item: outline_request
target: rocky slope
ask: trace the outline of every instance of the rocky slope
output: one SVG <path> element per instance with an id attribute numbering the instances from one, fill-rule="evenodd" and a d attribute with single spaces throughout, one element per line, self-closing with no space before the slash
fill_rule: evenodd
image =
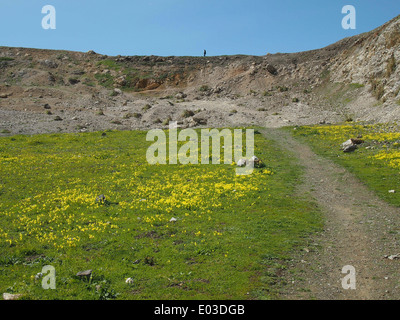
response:
<path id="1" fill-rule="evenodd" d="M 19 48 L 0 47 L 0 135 L 54 132 L 77 132 L 112 129 L 128 130 L 166 127 L 170 120 L 177 121 L 183 127 L 210 127 L 256 125 L 275 127 L 290 124 L 336 123 L 346 121 L 392 122 L 400 120 L 400 85 L 398 64 L 400 60 L 400 16 L 373 31 L 346 39 L 322 49 L 297 53 L 260 56 L 178 57 L 134 56 L 107 56 L 91 51 L 87 53 Z"/>

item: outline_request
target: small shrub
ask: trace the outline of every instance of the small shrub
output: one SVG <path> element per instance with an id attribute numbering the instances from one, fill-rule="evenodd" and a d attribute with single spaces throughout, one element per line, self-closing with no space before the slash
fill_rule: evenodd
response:
<path id="1" fill-rule="evenodd" d="M 189 110 L 184 110 L 181 116 L 185 118 L 191 117 L 195 115 L 195 113 L 193 111 Z"/>
<path id="2" fill-rule="evenodd" d="M 152 122 L 155 124 L 159 124 L 163 122 L 158 118 Z"/>
<path id="3" fill-rule="evenodd" d="M 229 112 L 235 114 L 238 112 L 236 109 L 235 109 L 234 109 Z"/>
<path id="4" fill-rule="evenodd" d="M 374 97 L 378 100 L 379 100 L 383 97 L 384 93 L 384 85 L 379 81 L 372 79 L 371 81 L 370 79 L 371 87 L 370 91 Z"/>
<path id="5" fill-rule="evenodd" d="M 356 89 L 364 87 L 364 84 L 356 83 L 351 83 L 350 86 L 352 89 Z"/>
<path id="6" fill-rule="evenodd" d="M 165 125 L 169 125 L 169 124 L 172 120 L 171 116 L 168 117 L 168 118 L 164 120 L 162 124 Z"/>
<path id="7" fill-rule="evenodd" d="M 148 104 L 146 104 L 142 109 L 143 111 L 147 111 L 152 108 L 152 106 Z"/>
<path id="8" fill-rule="evenodd" d="M 96 114 L 100 116 L 104 116 L 105 115 L 103 111 L 104 110 L 99 110 Z"/>
<path id="9" fill-rule="evenodd" d="M 278 86 L 277 88 L 279 92 L 286 92 L 290 89 L 288 87 L 284 86 Z"/>
<path id="10" fill-rule="evenodd" d="M 261 111 L 259 112 L 263 111 L 267 111 L 267 109 L 265 108 L 258 108 L 257 111 Z"/>
<path id="11" fill-rule="evenodd" d="M 63 120 L 60 116 L 56 116 L 54 119 L 54 121 L 62 121 Z"/>
<path id="12" fill-rule="evenodd" d="M 353 122 L 353 118 L 350 116 L 346 116 L 345 122 Z"/>
<path id="13" fill-rule="evenodd" d="M 393 53 L 392 55 L 388 62 L 386 69 L 386 76 L 388 77 L 395 71 L 396 67 L 396 61 Z"/>
<path id="14" fill-rule="evenodd" d="M 208 85 L 202 85 L 199 90 L 201 92 L 205 92 L 210 90 L 210 89 Z"/>
<path id="15" fill-rule="evenodd" d="M 118 120 L 114 120 L 110 122 L 113 124 L 122 125 L 122 122 Z"/>
<path id="16" fill-rule="evenodd" d="M 294 103 L 298 103 L 300 100 L 297 98 L 293 98 L 292 101 Z"/>

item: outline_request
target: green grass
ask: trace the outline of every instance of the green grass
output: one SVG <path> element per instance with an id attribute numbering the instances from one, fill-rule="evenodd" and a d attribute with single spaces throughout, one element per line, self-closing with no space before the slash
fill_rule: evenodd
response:
<path id="1" fill-rule="evenodd" d="M 236 176 L 233 165 L 149 165 L 146 160 L 146 150 L 151 143 L 146 141 L 146 133 L 137 131 L 109 131 L 105 133 L 51 134 L 31 136 L 0 137 L 0 292 L 23 293 L 25 299 L 268 299 L 276 297 L 281 280 L 279 276 L 292 252 L 305 243 L 311 233 L 321 227 L 320 216 L 313 203 L 297 198 L 295 192 L 302 170 L 274 144 L 257 134 L 255 143 L 258 157 L 264 161 L 265 167 L 254 171 L 250 176 Z M 46 264 L 56 268 L 56 290 L 42 290 L 41 281 L 33 278 Z M 87 282 L 75 276 L 78 271 L 93 269 L 92 278 Z M 105 194 L 107 202 L 103 204 L 94 201 L 99 194 Z M 127 278 L 133 278 L 133 284 L 124 283 Z M 177 222 L 169 222 L 173 216 Z"/>
<path id="2" fill-rule="evenodd" d="M 330 159 L 346 168 L 353 173 L 371 189 L 375 191 L 382 199 L 396 206 L 400 206 L 400 169 L 394 161 L 398 161 L 398 156 L 400 137 L 395 125 L 370 125 L 348 124 L 339 126 L 314 126 L 299 127 L 294 130 L 291 127 L 286 129 L 293 131 L 294 136 L 309 144 L 315 152 Z M 342 143 L 351 138 L 355 138 L 361 134 L 365 143 L 360 148 L 353 153 L 343 153 L 340 147 Z M 389 190 L 397 190 L 394 194 L 389 193 Z M 389 156 L 393 156 L 393 161 L 390 160 Z M 382 155 L 382 159 L 375 156 Z"/>

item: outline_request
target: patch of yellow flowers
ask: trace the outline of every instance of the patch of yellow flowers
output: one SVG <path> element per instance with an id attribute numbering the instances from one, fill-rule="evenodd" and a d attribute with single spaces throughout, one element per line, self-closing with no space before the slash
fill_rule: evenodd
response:
<path id="1" fill-rule="evenodd" d="M 57 156 L 43 158 L 31 156 L 9 157 L 0 155 L 1 174 L 12 175 L 21 175 L 19 168 L 29 165 L 37 168 L 39 176 L 44 172 L 49 175 L 59 173 L 54 178 L 58 183 L 57 187 L 47 191 L 33 190 L 30 196 L 23 198 L 8 206 L 0 205 L 0 221 L 7 221 L 0 227 L 0 242 L 12 245 L 35 243 L 58 249 L 72 248 L 105 235 L 115 235 L 119 232 L 131 232 L 131 229 L 121 230 L 121 224 L 138 219 L 135 230 L 147 230 L 157 223 L 167 224 L 177 210 L 182 216 L 194 216 L 200 219 L 206 214 L 209 220 L 214 209 L 223 207 L 228 208 L 235 202 L 267 187 L 267 177 L 273 173 L 269 169 L 256 170 L 249 176 L 236 176 L 234 168 L 226 166 L 196 165 L 181 166 L 176 170 L 171 170 L 169 166 L 153 166 L 146 164 L 138 165 L 115 163 L 113 172 L 84 179 L 68 176 L 69 172 L 59 167 L 69 161 L 79 163 L 79 157 L 64 158 Z M 103 205 L 95 202 L 102 185 L 108 185 L 108 190 L 103 192 L 112 203 L 106 211 Z M 222 236 L 221 232 L 215 231 L 213 236 Z M 203 233 L 199 231 L 194 235 L 200 237 Z M 0 185 L 0 188 L 7 188 L 7 185 Z M 94 163 L 101 162 L 95 158 Z M 54 172 L 48 172 L 51 167 Z"/>

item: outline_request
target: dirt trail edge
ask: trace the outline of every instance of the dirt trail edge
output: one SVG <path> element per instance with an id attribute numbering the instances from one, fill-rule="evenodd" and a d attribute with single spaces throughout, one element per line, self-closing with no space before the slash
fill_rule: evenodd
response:
<path id="1" fill-rule="evenodd" d="M 380 199 L 351 173 L 329 160 L 315 154 L 310 147 L 298 141 L 288 131 L 268 128 L 262 131 L 265 137 L 276 142 L 298 159 L 300 165 L 304 167 L 304 175 L 303 180 L 299 186 L 299 193 L 303 195 L 311 195 L 322 211 L 324 216 L 324 227 L 322 232 L 312 237 L 311 243 L 297 254 L 290 266 L 286 276 L 288 284 L 283 287 L 282 299 L 355 300 L 387 300 L 400 298 L 400 259 L 394 256 L 400 252 L 400 209 L 389 205 Z M 350 273 L 342 273 L 343 266 L 353 266 L 355 270 L 356 289 L 343 289 L 342 280 Z"/>

